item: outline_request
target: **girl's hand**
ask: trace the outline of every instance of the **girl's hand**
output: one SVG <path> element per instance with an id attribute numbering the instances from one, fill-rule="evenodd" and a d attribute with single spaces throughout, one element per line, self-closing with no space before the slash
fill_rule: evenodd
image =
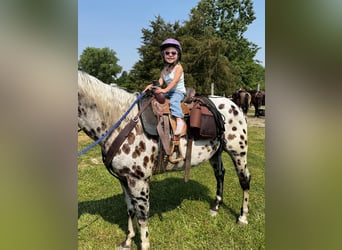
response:
<path id="1" fill-rule="evenodd" d="M 167 90 L 166 89 L 158 88 L 156 89 L 155 89 L 154 93 L 156 94 L 161 93 L 165 93 L 163 94 L 167 93 Z"/>
<path id="2" fill-rule="evenodd" d="M 148 91 L 152 89 L 152 84 L 148 84 L 150 85 L 147 85 L 145 89 L 144 88 L 143 92 L 144 94 L 147 90 Z"/>

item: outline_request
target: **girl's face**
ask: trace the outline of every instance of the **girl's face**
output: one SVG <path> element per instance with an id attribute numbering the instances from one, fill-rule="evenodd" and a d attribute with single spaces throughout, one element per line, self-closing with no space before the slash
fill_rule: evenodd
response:
<path id="1" fill-rule="evenodd" d="M 168 47 L 164 49 L 163 53 L 164 59 L 167 63 L 171 64 L 177 61 L 178 57 L 178 53 L 176 49 L 177 48 L 172 47 Z"/>

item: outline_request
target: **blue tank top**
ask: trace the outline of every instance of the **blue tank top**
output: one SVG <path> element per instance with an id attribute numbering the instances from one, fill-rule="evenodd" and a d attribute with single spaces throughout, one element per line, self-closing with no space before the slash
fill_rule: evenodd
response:
<path id="1" fill-rule="evenodd" d="M 183 72 L 180 79 L 176 85 L 171 89 L 171 91 L 175 91 L 186 94 L 186 91 L 184 77 L 184 72 Z M 162 74 L 162 77 L 167 86 L 171 83 L 174 78 L 175 71 L 174 69 L 168 74 Z"/>

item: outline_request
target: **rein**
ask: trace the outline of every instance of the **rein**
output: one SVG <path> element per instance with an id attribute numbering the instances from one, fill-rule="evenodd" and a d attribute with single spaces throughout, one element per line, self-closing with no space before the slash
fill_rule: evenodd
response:
<path id="1" fill-rule="evenodd" d="M 126 117 L 133 108 L 136 103 L 145 95 L 145 93 L 141 93 L 129 108 L 119 120 L 119 121 L 114 124 L 106 133 L 94 142 L 78 153 L 77 156 L 78 157 L 82 155 L 94 147 L 100 142 L 114 131 L 121 123 Z"/>
<path id="2" fill-rule="evenodd" d="M 144 105 L 140 110 L 136 116 L 132 119 L 130 121 L 123 129 L 115 139 L 112 143 L 105 157 L 104 162 L 105 165 L 107 169 L 111 172 L 110 165 L 112 161 L 115 154 L 117 153 L 123 142 L 128 136 L 128 135 L 133 129 L 135 127 L 139 120 L 140 115 L 142 114 L 149 105 L 154 97 L 150 97 L 150 98 Z"/>

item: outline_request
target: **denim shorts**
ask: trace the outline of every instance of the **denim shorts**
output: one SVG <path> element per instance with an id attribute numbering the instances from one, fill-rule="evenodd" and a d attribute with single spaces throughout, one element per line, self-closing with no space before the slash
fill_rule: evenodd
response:
<path id="1" fill-rule="evenodd" d="M 183 93 L 176 91 L 171 91 L 166 94 L 166 97 L 170 99 L 170 107 L 171 115 L 182 118 L 184 117 L 181 106 L 181 102 L 184 98 L 185 97 L 185 93 Z"/>

